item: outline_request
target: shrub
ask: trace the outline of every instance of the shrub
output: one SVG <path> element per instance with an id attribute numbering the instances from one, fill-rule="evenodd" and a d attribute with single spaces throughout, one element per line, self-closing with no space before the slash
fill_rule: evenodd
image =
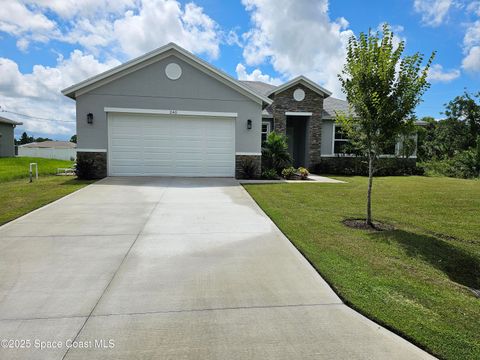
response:
<path id="1" fill-rule="evenodd" d="M 302 180 L 306 180 L 308 177 L 310 173 L 309 173 L 308 169 L 307 169 L 303 167 L 299 167 L 297 170 L 297 172 Z"/>
<path id="2" fill-rule="evenodd" d="M 251 158 L 247 158 L 240 162 L 240 177 L 243 179 L 252 179 L 257 178 L 258 170 L 258 166 L 256 162 Z"/>
<path id="3" fill-rule="evenodd" d="M 419 164 L 424 170 L 426 175 L 431 176 L 444 176 L 460 178 L 471 178 L 478 177 L 480 173 L 480 167 L 477 161 L 477 154 L 473 149 L 460 152 L 451 158 L 442 160 L 433 160 Z"/>
<path id="4" fill-rule="evenodd" d="M 343 175 L 349 176 L 354 175 L 359 175 L 364 176 L 368 175 L 368 163 L 365 158 L 361 157 L 326 157 L 321 159 L 319 163 L 314 166 L 314 173 L 320 174 Z M 415 158 L 407 158 L 409 159 L 393 157 L 395 158 L 379 158 L 377 161 L 375 176 L 391 176 L 414 175 L 423 175 L 423 168 L 417 167 Z"/>
<path id="5" fill-rule="evenodd" d="M 295 168 L 293 167 L 288 167 L 284 169 L 283 169 L 281 173 L 284 178 L 286 179 L 290 179 L 294 177 L 296 172 Z"/>
<path id="6" fill-rule="evenodd" d="M 271 132 L 268 136 L 266 141 L 264 142 L 262 150 L 262 167 L 268 169 L 275 169 L 277 175 L 281 173 L 282 169 L 291 166 L 292 159 L 288 151 L 288 145 L 286 140 L 286 136 L 279 134 L 275 132 Z"/>
<path id="7" fill-rule="evenodd" d="M 94 168 L 94 160 L 89 158 L 78 157 L 76 164 L 75 171 L 76 174 L 79 179 L 95 179 Z"/>
<path id="8" fill-rule="evenodd" d="M 262 178 L 265 179 L 271 180 L 274 179 L 278 179 L 277 171 L 274 169 L 267 169 L 262 172 Z"/>

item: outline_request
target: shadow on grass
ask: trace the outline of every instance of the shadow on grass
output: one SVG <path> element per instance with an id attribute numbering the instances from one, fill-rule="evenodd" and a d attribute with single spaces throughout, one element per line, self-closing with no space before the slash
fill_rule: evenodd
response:
<path id="1" fill-rule="evenodd" d="M 59 185 L 73 185 L 90 184 L 96 181 L 94 180 L 81 180 L 75 177 L 69 177 Z"/>
<path id="2" fill-rule="evenodd" d="M 373 233 L 370 236 L 375 239 L 395 242 L 404 248 L 408 256 L 418 258 L 429 263 L 446 274 L 451 280 L 465 286 L 476 289 L 480 289 L 480 260 L 469 253 L 452 245 L 446 241 L 433 236 L 418 234 L 402 230 L 384 231 L 383 232 Z"/>

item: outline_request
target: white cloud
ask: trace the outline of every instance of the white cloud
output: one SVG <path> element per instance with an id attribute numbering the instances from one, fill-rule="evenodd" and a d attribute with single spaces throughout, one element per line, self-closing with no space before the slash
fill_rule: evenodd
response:
<path id="1" fill-rule="evenodd" d="M 466 56 L 465 57 L 462 62 L 462 66 L 465 70 L 475 72 L 480 72 L 480 46 L 475 46 L 471 48 L 470 48 Z"/>
<path id="2" fill-rule="evenodd" d="M 126 10 L 125 9 L 134 7 L 137 1 L 133 0 L 21 0 L 20 2 L 41 9 L 47 9 L 54 12 L 64 19 L 69 19 L 79 15 L 84 17 L 101 14 L 110 13 L 119 14 Z"/>
<path id="3" fill-rule="evenodd" d="M 114 24 L 114 31 L 118 42 L 123 51 L 129 55 L 138 55 L 172 41 L 195 53 L 206 53 L 212 58 L 217 58 L 219 54 L 219 48 L 220 38 L 217 33 L 218 25 L 208 16 L 204 13 L 202 8 L 192 3 L 187 4 L 183 10 L 178 1 L 152 0 L 144 0 L 138 12 L 128 11 L 123 18 L 116 20 Z"/>
<path id="4" fill-rule="evenodd" d="M 468 71 L 473 72 L 480 72 L 480 20 L 478 20 L 473 23 L 469 24 L 463 40 L 464 50 L 465 56 L 462 62 L 462 68 Z"/>
<path id="5" fill-rule="evenodd" d="M 467 7 L 467 11 L 475 14 L 478 16 L 480 16 L 480 1 L 472 1 Z"/>
<path id="6" fill-rule="evenodd" d="M 21 73 L 16 62 L 9 59 L 0 58 L 0 72 L 2 76 L 0 80 L 0 104 L 3 109 L 36 117 L 40 117 L 65 121 L 73 121 L 75 117 L 75 110 L 74 103 L 60 93 L 61 89 L 95 74 L 100 73 L 120 63 L 115 60 L 110 60 L 104 63 L 99 62 L 91 55 L 86 55 L 79 50 L 74 50 L 67 59 L 58 57 L 56 67 L 51 67 L 40 65 L 35 65 L 30 73 Z M 45 120 L 17 117 L 24 123 L 23 128 L 28 131 L 46 134 L 71 134 L 75 132 L 74 123 L 49 121 Z"/>
<path id="7" fill-rule="evenodd" d="M 422 15 L 422 22 L 426 25 L 435 27 L 441 25 L 445 20 L 450 9 L 454 3 L 453 0 L 414 0 L 414 10 Z"/>
<path id="8" fill-rule="evenodd" d="M 31 10 L 19 1 L 8 1 L 1 4 L 0 9 L 0 31 L 8 33 L 14 36 L 28 36 L 34 40 L 43 42 L 47 41 L 49 37 L 57 34 L 57 24 L 39 11 Z"/>
<path id="9" fill-rule="evenodd" d="M 336 76 L 341 70 L 345 59 L 346 51 L 345 47 L 349 37 L 354 33 L 347 29 L 348 23 L 344 18 L 333 21 L 328 16 L 328 0 L 315 1 L 305 0 L 292 1 L 288 0 L 241 0 L 250 14 L 253 28 L 242 36 L 245 43 L 243 54 L 246 64 L 252 66 L 267 62 L 273 66 L 274 70 L 280 73 L 283 78 L 290 78 L 302 74 L 323 85 L 330 90 L 337 96 L 341 95 L 340 85 Z"/>
<path id="10" fill-rule="evenodd" d="M 434 64 L 430 69 L 428 75 L 428 80 L 431 82 L 449 82 L 454 80 L 460 76 L 461 75 L 460 70 L 456 69 L 448 70 L 449 71 L 444 71 L 443 66 L 439 64 Z"/>
<path id="11" fill-rule="evenodd" d="M 0 7 L 0 30 L 18 38 L 16 47 L 25 52 L 33 42 L 46 42 L 54 40 L 78 45 L 97 55 L 103 53 L 111 55 L 120 51 L 128 59 L 173 41 L 193 52 L 206 54 L 212 58 L 218 57 L 220 40 L 218 24 L 205 14 L 202 8 L 190 2 L 184 6 L 177 0 L 27 0 L 10 0 Z M 58 22 L 53 20 L 52 13 L 62 20 Z"/>
<path id="12" fill-rule="evenodd" d="M 238 80 L 259 81 L 267 83 L 274 85 L 279 85 L 283 82 L 281 79 L 273 77 L 267 74 L 263 74 L 260 69 L 254 69 L 250 74 L 246 71 L 246 67 L 240 63 L 236 67 L 236 72 Z"/>
<path id="13" fill-rule="evenodd" d="M 464 38 L 463 42 L 465 47 L 469 48 L 476 45 L 480 45 L 480 20 L 477 20 L 477 21 L 471 24 L 469 24 L 466 32 Z"/>

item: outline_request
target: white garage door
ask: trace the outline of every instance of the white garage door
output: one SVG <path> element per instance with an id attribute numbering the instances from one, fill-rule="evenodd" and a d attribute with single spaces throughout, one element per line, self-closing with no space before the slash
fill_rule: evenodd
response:
<path id="1" fill-rule="evenodd" d="M 204 176 L 233 177 L 235 164 L 235 122 L 233 118 L 215 118 L 155 115 L 121 114 L 109 113 L 108 117 L 109 137 L 108 161 L 109 175 L 114 176 Z"/>

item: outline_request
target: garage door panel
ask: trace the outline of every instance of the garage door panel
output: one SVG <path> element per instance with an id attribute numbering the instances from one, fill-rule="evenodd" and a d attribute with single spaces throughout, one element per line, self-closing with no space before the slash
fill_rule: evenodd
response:
<path id="1" fill-rule="evenodd" d="M 170 118 L 163 116 L 137 115 L 131 114 L 109 114 L 109 175 L 113 175 L 190 176 L 234 176 L 235 150 L 234 138 L 235 132 L 234 119 L 179 117 Z"/>

